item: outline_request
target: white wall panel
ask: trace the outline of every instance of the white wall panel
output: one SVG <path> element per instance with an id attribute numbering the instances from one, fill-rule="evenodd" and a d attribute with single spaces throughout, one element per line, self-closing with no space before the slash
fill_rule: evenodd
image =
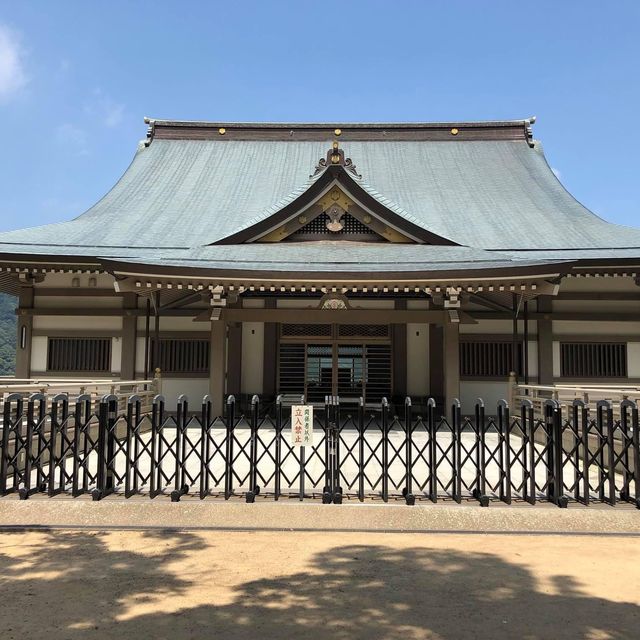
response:
<path id="1" fill-rule="evenodd" d="M 429 324 L 409 323 L 407 326 L 407 393 L 412 396 L 426 396 L 429 392 Z"/>
<path id="2" fill-rule="evenodd" d="M 54 334 L 56 330 L 66 331 L 69 330 L 79 330 L 88 332 L 92 330 L 101 331 L 112 330 L 121 331 L 122 325 L 122 317 L 97 316 L 34 316 L 33 329 L 44 330 L 49 330 Z"/>
<path id="3" fill-rule="evenodd" d="M 45 372 L 47 368 L 47 356 L 48 340 L 46 336 L 33 336 L 32 339 L 31 366 L 31 371 L 38 372 Z"/>
<path id="4" fill-rule="evenodd" d="M 553 361 L 553 375 L 555 379 L 561 376 L 561 367 L 560 346 L 560 342 L 555 341 L 552 343 Z"/>
<path id="5" fill-rule="evenodd" d="M 241 392 L 249 394 L 261 394 L 263 389 L 264 334 L 264 323 L 243 323 L 242 328 L 242 359 L 241 382 Z"/>
<path id="6" fill-rule="evenodd" d="M 464 381 L 460 382 L 461 396 L 460 400 L 463 413 L 468 414 L 473 413 L 477 399 L 480 398 L 484 401 L 486 414 L 491 415 L 495 415 L 498 402 L 502 399 L 508 400 L 509 395 L 508 382 L 486 381 Z M 450 407 L 446 410 L 450 413 Z"/>
<path id="7" fill-rule="evenodd" d="M 112 338 L 112 343 L 111 347 L 112 351 L 111 358 L 111 372 L 119 374 L 121 370 L 122 350 L 122 341 L 120 337 Z"/>
<path id="8" fill-rule="evenodd" d="M 627 344 L 628 352 L 627 350 L 628 366 L 628 378 L 640 378 L 640 342 L 630 342 Z"/>
<path id="9" fill-rule="evenodd" d="M 460 334 L 510 334 L 512 331 L 512 324 L 511 320 L 481 320 L 476 324 L 460 324 Z"/>
<path id="10" fill-rule="evenodd" d="M 190 407 L 197 410 L 201 405 L 203 397 L 209 393 L 209 382 L 208 378 L 162 378 L 162 394 L 165 399 L 165 408 L 170 411 L 175 411 L 177 404 L 177 399 L 180 394 L 186 394 Z"/>
<path id="11" fill-rule="evenodd" d="M 554 320 L 552 323 L 554 336 L 565 335 L 582 335 L 586 336 L 609 335 L 619 335 L 636 334 L 640 337 L 640 322 L 628 322 L 602 321 L 562 321 Z M 611 318 L 615 318 L 614 312 Z"/>

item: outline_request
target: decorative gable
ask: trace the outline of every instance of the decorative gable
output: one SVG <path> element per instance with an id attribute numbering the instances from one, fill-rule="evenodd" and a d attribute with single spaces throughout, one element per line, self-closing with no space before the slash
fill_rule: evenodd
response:
<path id="1" fill-rule="evenodd" d="M 328 240 L 342 240 L 360 242 L 455 245 L 452 241 L 438 236 L 415 224 L 388 206 L 389 202 L 364 183 L 352 160 L 346 156 L 335 140 L 324 158 L 320 158 L 311 176 L 308 188 L 278 211 L 248 228 L 242 230 L 218 242 L 220 244 L 294 242 Z"/>

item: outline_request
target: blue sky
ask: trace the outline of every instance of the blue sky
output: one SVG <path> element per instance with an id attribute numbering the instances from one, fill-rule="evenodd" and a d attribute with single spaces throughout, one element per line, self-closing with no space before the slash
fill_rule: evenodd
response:
<path id="1" fill-rule="evenodd" d="M 610 221 L 640 226 L 639 201 L 640 3 L 636 1 L 566 0 L 562 2 L 476 1 L 255 1 L 215 2 L 183 1 L 23 2 L 1 0 L 0 5 L 0 195 L 0 230 L 71 219 L 101 197 L 125 170 L 145 132 L 143 117 L 249 121 L 411 121 L 509 119 L 536 115 L 535 136 L 543 141 L 547 158 L 569 190 L 584 204 Z"/>

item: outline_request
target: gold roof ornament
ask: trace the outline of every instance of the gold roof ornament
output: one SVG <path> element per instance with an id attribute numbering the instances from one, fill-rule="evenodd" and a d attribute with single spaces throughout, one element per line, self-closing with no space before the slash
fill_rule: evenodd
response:
<path id="1" fill-rule="evenodd" d="M 218 133 L 221 135 L 225 135 L 226 133 L 226 129 L 223 127 L 222 127 L 218 129 Z"/>

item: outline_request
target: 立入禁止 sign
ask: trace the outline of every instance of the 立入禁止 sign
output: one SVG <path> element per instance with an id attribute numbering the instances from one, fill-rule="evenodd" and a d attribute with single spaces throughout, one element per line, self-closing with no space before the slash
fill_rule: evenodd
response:
<path id="1" fill-rule="evenodd" d="M 296 447 L 305 446 L 313 445 L 313 405 L 292 405 L 291 424 L 291 444 Z"/>

